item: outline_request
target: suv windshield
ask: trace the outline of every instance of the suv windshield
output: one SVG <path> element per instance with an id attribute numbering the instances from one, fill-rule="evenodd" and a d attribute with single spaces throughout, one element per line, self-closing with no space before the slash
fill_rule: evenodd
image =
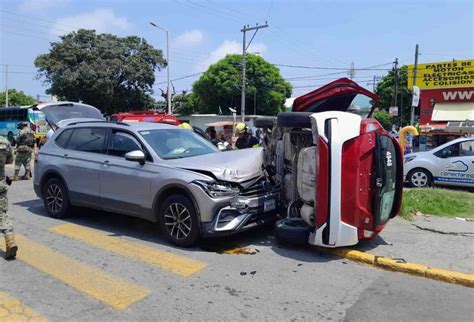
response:
<path id="1" fill-rule="evenodd" d="M 164 129 L 160 130 L 141 131 L 140 134 L 158 155 L 161 159 L 172 159 L 192 157 L 217 152 L 219 151 L 215 146 L 192 131 L 179 129 Z"/>

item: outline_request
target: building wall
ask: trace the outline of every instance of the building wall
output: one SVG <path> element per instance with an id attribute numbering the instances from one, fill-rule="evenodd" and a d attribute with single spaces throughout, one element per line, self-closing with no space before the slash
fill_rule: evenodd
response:
<path id="1" fill-rule="evenodd" d="M 420 92 L 420 125 L 433 124 L 432 118 L 433 108 L 436 103 L 464 103 L 469 102 L 473 103 L 473 110 L 474 108 L 474 87 L 463 87 L 459 88 L 454 88 L 432 89 L 422 89 Z"/>

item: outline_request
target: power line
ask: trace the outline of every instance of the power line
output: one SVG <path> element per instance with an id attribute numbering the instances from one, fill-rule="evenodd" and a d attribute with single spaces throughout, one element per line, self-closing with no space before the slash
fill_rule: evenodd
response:
<path id="1" fill-rule="evenodd" d="M 391 69 L 384 68 L 386 69 L 378 68 L 354 68 L 332 67 L 325 67 L 319 66 L 321 67 L 313 66 L 304 66 L 298 65 L 278 64 L 274 64 L 275 66 L 282 67 L 290 68 L 307 69 L 328 70 L 341 70 L 347 71 L 351 70 L 360 71 L 369 70 L 390 71 Z"/>
<path id="2" fill-rule="evenodd" d="M 54 21 L 40 18 L 36 17 L 28 16 L 19 14 L 9 11 L 1 9 L 0 8 L 0 12 L 6 13 L 12 15 L 25 18 L 30 19 L 37 21 L 44 21 L 48 23 L 55 24 L 71 28 L 76 29 L 80 29 L 80 27 L 76 26 L 58 23 Z"/>
<path id="3" fill-rule="evenodd" d="M 47 38 L 46 38 L 35 36 L 30 35 L 22 33 L 15 32 L 7 30 L 1 29 L 0 30 L 2 32 L 3 32 L 17 35 L 30 38 L 42 40 L 46 40 L 50 42 L 54 42 L 58 40 L 54 40 Z"/>

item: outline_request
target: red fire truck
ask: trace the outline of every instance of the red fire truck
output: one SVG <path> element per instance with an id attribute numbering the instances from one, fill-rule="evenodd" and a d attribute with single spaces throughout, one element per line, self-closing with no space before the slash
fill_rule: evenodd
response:
<path id="1" fill-rule="evenodd" d="M 132 112 L 116 113 L 111 116 L 111 121 L 124 122 L 142 122 L 163 123 L 173 125 L 179 125 L 180 123 L 176 116 L 171 114 L 159 113 L 151 111 L 130 111 Z"/>

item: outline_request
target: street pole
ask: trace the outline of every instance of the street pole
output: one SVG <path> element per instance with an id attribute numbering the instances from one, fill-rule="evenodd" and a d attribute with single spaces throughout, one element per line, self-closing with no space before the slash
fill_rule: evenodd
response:
<path id="1" fill-rule="evenodd" d="M 172 114 L 171 97 L 170 75 L 170 62 L 169 43 L 169 33 L 167 29 L 166 31 L 167 51 L 167 100 L 168 110 L 168 114 Z"/>
<path id="2" fill-rule="evenodd" d="M 257 115 L 256 110 L 256 89 L 254 92 L 254 115 Z"/>
<path id="3" fill-rule="evenodd" d="M 377 76 L 375 74 L 373 77 L 373 93 L 375 93 L 376 85 L 376 80 Z"/>
<path id="4" fill-rule="evenodd" d="M 419 50 L 419 46 L 420 45 L 416 44 L 415 53 L 415 60 L 413 74 L 413 86 L 416 86 L 417 72 L 418 62 Z M 414 125 L 414 108 L 415 108 L 412 103 L 411 106 L 410 121 L 410 125 Z"/>
<path id="5" fill-rule="evenodd" d="M 249 25 L 245 26 L 241 29 L 241 32 L 243 32 L 243 40 L 242 63 L 242 85 L 241 104 L 241 108 L 242 122 L 246 121 L 245 120 L 245 108 L 246 86 L 246 52 L 254 38 L 259 29 L 266 28 L 269 26 L 266 22 L 264 25 L 260 25 L 256 24 L 257 25 L 253 27 L 249 27 Z M 249 31 L 253 31 L 251 30 L 255 30 L 255 31 L 249 43 L 247 45 L 246 40 L 246 32 Z"/>
<path id="6" fill-rule="evenodd" d="M 394 74 L 395 79 L 394 84 L 394 105 L 392 106 L 397 106 L 398 100 L 398 85 L 399 81 L 398 72 L 398 58 L 396 58 L 394 64 Z"/>
<path id="7" fill-rule="evenodd" d="M 5 105 L 7 108 L 9 103 L 8 90 L 8 65 L 9 64 L 5 65 L 6 69 L 5 78 L 5 87 L 6 85 L 5 92 Z"/>
<path id="8" fill-rule="evenodd" d="M 167 110 L 168 114 L 172 114 L 171 101 L 171 96 L 170 75 L 170 61 L 169 40 L 169 31 L 166 29 L 159 26 L 152 22 L 150 22 L 150 25 L 165 32 L 166 34 L 166 44 L 167 50 L 166 48 L 167 54 L 166 53 L 167 59 Z"/>
<path id="9" fill-rule="evenodd" d="M 242 64 L 242 82 L 241 103 L 241 108 L 242 122 L 245 122 L 245 106 L 246 86 L 246 30 L 247 32 L 245 25 L 242 30 L 243 34 L 243 43 Z"/>

